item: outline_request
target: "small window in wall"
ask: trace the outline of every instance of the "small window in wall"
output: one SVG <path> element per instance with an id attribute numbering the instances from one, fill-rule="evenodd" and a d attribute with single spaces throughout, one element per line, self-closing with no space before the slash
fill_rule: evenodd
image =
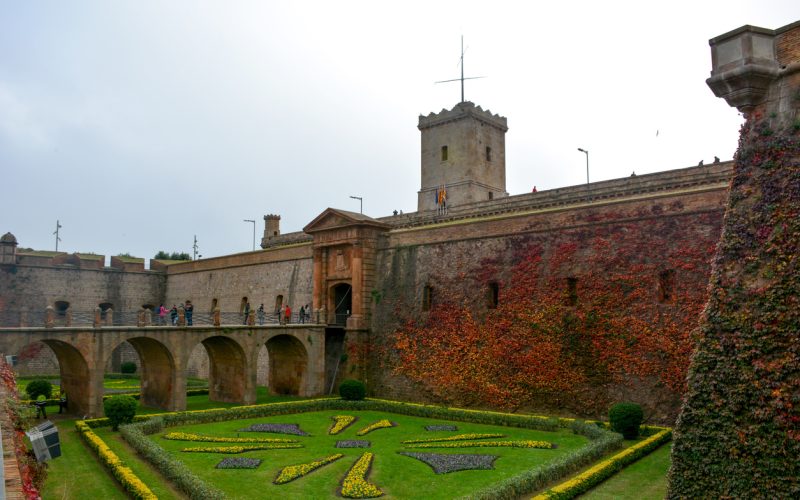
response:
<path id="1" fill-rule="evenodd" d="M 491 200 L 493 199 L 493 192 L 489 191 L 491 192 L 488 192 L 488 199 Z"/>
<path id="2" fill-rule="evenodd" d="M 217 298 L 213 298 L 212 300 L 211 307 L 210 311 L 213 313 L 217 307 L 218 305 L 218 300 Z"/>
<path id="3" fill-rule="evenodd" d="M 447 161 L 448 159 L 448 145 L 447 147 L 446 145 L 441 147 L 441 161 Z"/>
<path id="4" fill-rule="evenodd" d="M 276 232 L 275 230 L 273 233 L 273 236 L 277 236 L 278 234 L 277 230 Z"/>
<path id="5" fill-rule="evenodd" d="M 54 305 L 55 310 L 58 315 L 61 316 L 65 316 L 68 309 L 70 305 L 70 303 L 66 301 L 56 301 Z"/>
<path id="6" fill-rule="evenodd" d="M 486 161 L 492 161 L 492 148 L 487 146 L 485 149 L 485 153 Z"/>
<path id="7" fill-rule="evenodd" d="M 493 309 L 497 307 L 499 302 L 499 284 L 496 282 L 492 282 L 488 284 L 487 295 L 487 306 L 489 309 Z"/>
<path id="8" fill-rule="evenodd" d="M 658 299 L 659 303 L 669 303 L 674 300 L 675 272 L 673 269 L 661 271 L 659 274 L 658 285 Z"/>
<path id="9" fill-rule="evenodd" d="M 566 281 L 567 281 L 566 299 L 565 301 L 567 306 L 576 306 L 578 300 L 577 287 L 578 279 L 574 277 L 568 277 Z"/>
<path id="10" fill-rule="evenodd" d="M 113 309 L 113 304 L 109 302 L 103 302 L 105 303 L 101 303 L 97 306 L 101 309 L 101 319 L 105 320 L 107 311 L 110 309 Z"/>
<path id="11" fill-rule="evenodd" d="M 242 297 L 240 305 L 240 313 L 243 313 L 246 305 L 248 302 L 248 298 L 245 296 L 246 297 Z"/>
<path id="12" fill-rule="evenodd" d="M 151 310 L 153 310 L 155 306 L 152 304 L 147 303 L 142 305 L 142 309 Z"/>
<path id="13" fill-rule="evenodd" d="M 280 311 L 283 304 L 283 295 L 277 295 L 275 301 L 275 306 L 274 310 L 276 313 Z"/>
<path id="14" fill-rule="evenodd" d="M 431 309 L 433 290 L 430 285 L 426 285 L 423 290 L 422 303 L 422 311 L 428 311 Z"/>

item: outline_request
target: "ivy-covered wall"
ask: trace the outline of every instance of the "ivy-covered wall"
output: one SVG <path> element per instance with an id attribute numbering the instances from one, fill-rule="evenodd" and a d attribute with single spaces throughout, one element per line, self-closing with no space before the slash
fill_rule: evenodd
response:
<path id="1" fill-rule="evenodd" d="M 727 190 L 719 189 L 701 193 L 685 191 L 661 198 L 597 204 L 556 213 L 532 214 L 512 222 L 524 230 L 513 228 L 507 220 L 473 221 L 467 224 L 432 227 L 423 235 L 410 236 L 427 244 L 406 245 L 402 234 L 390 236 L 390 246 L 379 255 L 378 274 L 383 276 L 374 309 L 370 390 L 385 396 L 477 406 L 509 408 L 566 408 L 583 417 L 605 415 L 610 403 L 626 399 L 644 403 L 652 420 L 675 421 L 692 347 L 691 331 L 696 328 L 706 298 L 711 256 L 719 238 Z"/>

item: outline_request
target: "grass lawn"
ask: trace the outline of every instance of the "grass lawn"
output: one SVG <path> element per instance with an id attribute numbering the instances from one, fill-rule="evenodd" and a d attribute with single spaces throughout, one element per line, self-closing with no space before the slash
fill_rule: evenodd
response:
<path id="1" fill-rule="evenodd" d="M 235 455 L 211 453 L 186 453 L 179 450 L 188 447 L 219 447 L 227 444 L 164 440 L 161 432 L 151 437 L 161 446 L 173 454 L 196 474 L 222 490 L 232 498 L 317 498 L 334 497 L 341 480 L 363 451 L 375 453 L 369 480 L 390 496 L 401 498 L 449 498 L 466 494 L 549 461 L 587 444 L 589 440 L 563 429 L 552 432 L 461 422 L 451 422 L 384 412 L 362 411 L 320 411 L 168 428 L 164 432 L 186 432 L 229 437 L 265 437 L 298 439 L 305 448 L 293 449 L 252 451 Z M 501 433 L 505 440 L 536 440 L 557 443 L 558 449 L 484 448 L 464 448 L 458 449 L 436 448 L 421 449 L 401 444 L 403 440 L 445 437 L 465 433 Z M 430 466 L 414 458 L 398 455 L 398 451 L 450 454 L 481 454 L 498 456 L 493 470 L 471 470 L 436 475 Z M 343 453 L 345 457 L 304 477 L 283 485 L 273 485 L 272 481 L 283 467 L 314 461 L 336 453 Z M 285 434 L 237 432 L 253 423 L 282 423 L 297 424 L 311 436 L 294 436 Z M 264 460 L 257 469 L 229 470 L 215 469 L 215 465 L 227 457 L 250 457 Z M 360 419 L 337 436 L 328 435 L 331 417 L 338 414 L 355 415 Z M 376 430 L 364 436 L 357 436 L 356 432 L 370 423 L 387 418 L 398 426 Z M 370 440 L 370 448 L 335 448 L 336 440 Z M 424 426 L 445 423 L 456 425 L 459 431 L 425 431 Z"/>
<path id="2" fill-rule="evenodd" d="M 667 487 L 667 474 L 670 464 L 670 455 L 671 443 L 664 445 L 649 455 L 630 465 L 595 488 L 578 498 L 585 500 L 600 500 L 623 499 L 639 500 L 652 499 L 661 499 L 665 498 Z"/>

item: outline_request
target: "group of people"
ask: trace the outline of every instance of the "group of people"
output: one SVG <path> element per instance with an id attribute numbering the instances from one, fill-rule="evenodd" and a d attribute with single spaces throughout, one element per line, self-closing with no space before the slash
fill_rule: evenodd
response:
<path id="1" fill-rule="evenodd" d="M 289 324 L 292 320 L 292 309 L 287 303 L 278 308 L 274 313 L 280 324 Z M 298 321 L 301 323 L 305 323 L 307 319 L 310 319 L 310 305 L 301 306 L 298 315 Z M 262 302 L 257 309 L 256 313 L 258 324 L 264 326 L 266 319 L 266 311 Z M 243 324 L 248 324 L 248 319 L 250 312 L 250 304 L 246 302 L 244 305 L 243 314 Z"/>
<path id="2" fill-rule="evenodd" d="M 171 309 L 167 309 L 162 302 L 157 311 L 160 325 L 166 325 L 166 316 L 169 314 L 172 326 L 177 326 L 179 315 L 179 308 L 174 303 Z M 184 317 L 186 322 L 186 326 L 193 326 L 193 304 L 188 299 L 185 303 L 181 303 L 180 307 L 184 312 Z"/>

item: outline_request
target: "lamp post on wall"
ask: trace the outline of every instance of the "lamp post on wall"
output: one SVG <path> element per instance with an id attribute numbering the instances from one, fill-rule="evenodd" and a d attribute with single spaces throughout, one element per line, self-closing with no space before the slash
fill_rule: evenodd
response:
<path id="1" fill-rule="evenodd" d="M 354 196 L 348 196 L 352 199 L 356 199 L 360 201 L 360 213 L 364 214 L 363 213 L 363 199 L 362 197 Z"/>
<path id="2" fill-rule="evenodd" d="M 585 153 L 586 157 L 586 170 L 587 186 L 589 183 L 589 151 L 581 148 L 577 148 L 578 150 L 579 151 Z"/>
<path id="3" fill-rule="evenodd" d="M 242 220 L 245 222 L 249 222 L 253 224 L 253 246 L 252 248 L 254 252 L 255 250 L 255 239 L 256 221 L 254 220 L 246 219 Z"/>

